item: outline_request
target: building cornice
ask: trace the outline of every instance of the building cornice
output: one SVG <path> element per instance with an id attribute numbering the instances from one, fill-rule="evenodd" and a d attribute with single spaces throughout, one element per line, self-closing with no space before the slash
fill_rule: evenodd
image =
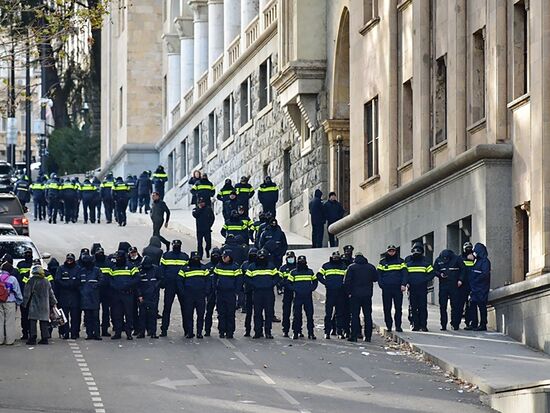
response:
<path id="1" fill-rule="evenodd" d="M 116 164 L 121 160 L 124 155 L 131 153 L 157 153 L 156 149 L 154 144 L 139 144 L 129 143 L 121 146 L 116 153 L 107 160 L 101 169 L 100 176 L 101 178 Z"/>

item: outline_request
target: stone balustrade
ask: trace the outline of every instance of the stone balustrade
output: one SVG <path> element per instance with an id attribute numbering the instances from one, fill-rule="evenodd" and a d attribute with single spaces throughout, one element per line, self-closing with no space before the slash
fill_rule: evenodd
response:
<path id="1" fill-rule="evenodd" d="M 248 49 L 258 38 L 260 30 L 259 23 L 259 16 L 256 16 L 247 27 L 245 30 L 245 49 Z"/>

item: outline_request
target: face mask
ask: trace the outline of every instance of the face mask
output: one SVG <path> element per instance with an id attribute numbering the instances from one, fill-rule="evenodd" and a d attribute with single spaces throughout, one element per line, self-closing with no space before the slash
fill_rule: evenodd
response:
<path id="1" fill-rule="evenodd" d="M 172 250 L 175 252 L 180 252 L 181 250 L 181 246 L 179 245 L 173 245 Z"/>
<path id="2" fill-rule="evenodd" d="M 287 263 L 291 265 L 295 264 L 295 262 L 296 262 L 294 258 L 288 258 L 287 261 Z"/>

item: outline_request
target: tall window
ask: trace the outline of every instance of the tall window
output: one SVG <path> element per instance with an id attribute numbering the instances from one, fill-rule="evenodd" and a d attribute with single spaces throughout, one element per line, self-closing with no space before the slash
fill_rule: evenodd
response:
<path id="1" fill-rule="evenodd" d="M 286 149 L 283 153 L 283 192 L 282 190 L 283 198 L 283 202 L 289 201 L 291 197 L 291 193 L 290 189 L 291 185 L 291 149 Z"/>
<path id="2" fill-rule="evenodd" d="M 401 122 L 400 126 L 401 148 L 401 163 L 403 164 L 411 160 L 413 155 L 413 95 L 411 80 L 407 80 L 402 86 L 401 105 Z"/>
<path id="3" fill-rule="evenodd" d="M 122 85 L 119 89 L 119 102 L 118 106 L 119 110 L 119 128 L 122 128 L 123 124 L 123 102 L 124 104 L 123 95 L 123 89 Z"/>
<path id="4" fill-rule="evenodd" d="M 268 105 L 272 100 L 272 90 L 271 83 L 272 67 L 271 56 L 265 62 L 260 65 L 259 82 L 260 89 L 259 92 L 259 108 L 262 109 Z"/>
<path id="5" fill-rule="evenodd" d="M 223 139 L 224 141 L 231 137 L 234 133 L 234 107 L 233 92 L 223 101 Z"/>
<path id="6" fill-rule="evenodd" d="M 241 126 L 245 125 L 251 118 L 251 77 L 249 77 L 241 84 L 240 93 L 240 99 L 241 121 Z"/>
<path id="7" fill-rule="evenodd" d="M 529 88 L 529 65 L 528 61 L 529 57 L 529 11 L 525 0 L 521 0 L 514 5 L 513 28 L 513 97 L 516 98 L 528 92 Z"/>
<path id="8" fill-rule="evenodd" d="M 367 23 L 372 20 L 378 17 L 378 0 L 363 0 L 363 19 L 364 23 Z"/>
<path id="9" fill-rule="evenodd" d="M 212 153 L 215 149 L 216 148 L 217 132 L 217 115 L 213 112 L 209 114 L 208 121 L 208 153 Z"/>
<path id="10" fill-rule="evenodd" d="M 364 105 L 364 128 L 365 152 L 365 172 L 367 179 L 379 174 L 379 158 L 378 160 L 379 147 L 378 140 L 379 142 L 378 117 L 378 97 L 376 97 Z"/>
<path id="11" fill-rule="evenodd" d="M 180 147 L 180 177 L 181 179 L 185 178 L 188 174 L 189 173 L 188 152 L 188 141 L 187 137 L 181 142 Z"/>
<path id="12" fill-rule="evenodd" d="M 195 166 L 200 164 L 202 160 L 202 124 L 199 124 L 194 130 L 194 140 L 193 144 L 194 154 L 194 162 Z"/>
<path id="13" fill-rule="evenodd" d="M 446 56 L 443 56 L 435 61 L 434 82 L 434 97 L 433 95 L 434 102 L 433 133 L 434 133 L 432 145 L 436 145 L 443 142 L 447 139 L 447 79 Z"/>
<path id="14" fill-rule="evenodd" d="M 301 121 L 301 137 L 302 149 L 311 147 L 311 143 L 312 131 L 304 118 L 302 116 Z"/>
<path id="15" fill-rule="evenodd" d="M 472 70 L 471 107 L 470 105 L 472 123 L 479 121 L 485 117 L 486 76 L 485 49 L 485 28 L 476 31 L 473 35 L 472 44 Z"/>

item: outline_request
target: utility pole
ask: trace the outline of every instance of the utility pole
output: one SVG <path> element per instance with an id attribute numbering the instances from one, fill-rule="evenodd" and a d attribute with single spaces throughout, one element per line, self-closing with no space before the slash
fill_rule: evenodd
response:
<path id="1" fill-rule="evenodd" d="M 41 77 L 41 100 L 40 98 L 41 106 L 41 117 L 43 129 L 41 130 L 41 134 L 39 138 L 39 148 L 40 168 L 39 172 L 44 174 L 45 170 L 45 154 L 47 134 L 46 117 L 47 94 L 46 71 L 45 64 L 46 66 L 46 45 L 43 39 L 40 44 Z"/>
<path id="2" fill-rule="evenodd" d="M 16 103 L 15 84 L 16 80 L 15 75 L 15 41 L 13 37 L 13 31 L 12 33 L 12 39 L 11 56 L 10 63 L 9 86 L 8 90 L 9 96 L 9 103 L 8 106 L 9 108 L 8 117 L 12 120 L 7 122 L 11 127 L 15 126 L 15 118 L 16 114 L 15 101 Z M 12 142 L 7 142 L 8 158 L 9 161 L 12 166 L 15 167 L 16 157 L 16 145 Z M 14 138 L 17 139 L 17 134 Z"/>
<path id="3" fill-rule="evenodd" d="M 31 110 L 31 100 L 30 57 L 30 48 L 29 33 L 27 30 L 27 35 L 25 43 L 26 51 L 26 60 L 25 64 L 26 78 L 25 101 L 25 147 L 26 175 L 30 177 L 31 175 L 31 167 L 30 169 L 31 161 L 31 119 L 32 115 Z"/>

